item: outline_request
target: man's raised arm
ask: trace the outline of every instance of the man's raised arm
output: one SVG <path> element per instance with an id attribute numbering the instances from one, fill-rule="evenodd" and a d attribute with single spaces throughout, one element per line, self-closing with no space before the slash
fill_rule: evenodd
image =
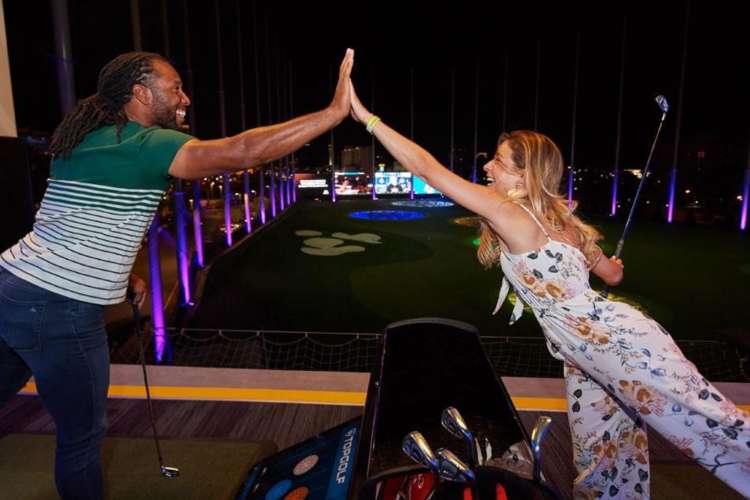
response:
<path id="1" fill-rule="evenodd" d="M 348 83 L 353 64 L 354 51 L 348 48 L 340 67 L 339 77 L 334 96 L 330 105 L 323 110 L 305 115 L 277 124 L 254 128 L 230 137 L 212 140 L 191 140 L 184 144 L 177 153 L 169 169 L 169 174 L 175 177 L 186 179 L 195 179 L 264 164 L 287 155 L 298 149 L 308 142 L 334 127 L 346 117 L 350 109 L 350 91 Z"/>

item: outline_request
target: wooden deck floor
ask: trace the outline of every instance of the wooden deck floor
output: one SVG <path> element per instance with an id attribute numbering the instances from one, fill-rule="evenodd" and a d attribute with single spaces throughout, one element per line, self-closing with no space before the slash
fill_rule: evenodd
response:
<path id="1" fill-rule="evenodd" d="M 154 404 L 160 436 L 165 439 L 215 439 L 249 441 L 272 440 L 282 449 L 362 414 L 362 407 L 302 404 L 156 400 Z M 674 484 L 663 484 L 669 473 L 678 477 L 671 482 L 691 477 L 714 491 L 714 498 L 736 498 L 721 483 L 681 454 L 670 444 L 654 433 L 650 433 L 650 442 L 654 482 L 654 498 L 701 498 L 702 493 L 697 492 L 695 496 L 685 496 L 685 490 L 690 491 L 689 487 L 676 492 Z M 544 447 L 544 474 L 556 484 L 560 485 L 566 498 L 570 498 L 570 487 L 575 473 L 572 464 L 572 455 L 566 413 L 544 412 L 554 419 Z M 0 437 L 10 433 L 54 433 L 54 424 L 37 396 L 16 396 L 0 410 Z M 144 399 L 109 399 L 107 406 L 110 425 L 109 435 L 121 437 L 150 437 L 151 431 Z M 542 412 L 524 411 L 521 415 L 524 425 L 530 430 Z"/>

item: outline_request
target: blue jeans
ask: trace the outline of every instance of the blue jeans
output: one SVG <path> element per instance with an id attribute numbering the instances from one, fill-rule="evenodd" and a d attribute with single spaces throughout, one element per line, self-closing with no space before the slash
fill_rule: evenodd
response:
<path id="1" fill-rule="evenodd" d="M 103 499 L 103 486 L 100 451 L 107 427 L 106 400 L 109 383 L 109 350 L 104 324 L 103 307 L 67 298 L 43 289 L 16 277 L 0 267 L 0 406 L 10 398 L 33 376 L 42 402 L 53 418 L 57 430 L 56 441 L 55 480 L 58 492 L 63 499 Z"/>

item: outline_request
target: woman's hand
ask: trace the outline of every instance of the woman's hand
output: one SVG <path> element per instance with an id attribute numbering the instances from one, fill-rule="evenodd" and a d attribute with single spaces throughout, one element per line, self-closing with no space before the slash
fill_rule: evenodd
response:
<path id="1" fill-rule="evenodd" d="M 373 115 L 373 114 L 366 109 L 357 96 L 352 83 L 349 79 L 350 94 L 351 98 L 351 106 L 350 113 L 353 119 L 358 122 L 366 124 Z"/>
<path id="2" fill-rule="evenodd" d="M 614 255 L 609 258 L 603 258 L 604 256 L 600 253 L 600 256 L 591 271 L 605 282 L 608 286 L 617 286 L 622 280 L 624 276 L 624 268 L 623 261 Z M 598 252 L 602 252 L 600 248 L 598 248 Z"/>
<path id="3" fill-rule="evenodd" d="M 354 51 L 348 48 L 342 62 L 340 68 L 339 76 L 333 99 L 329 107 L 335 112 L 339 122 L 345 118 L 351 107 L 351 94 L 350 77 L 354 60 Z"/>

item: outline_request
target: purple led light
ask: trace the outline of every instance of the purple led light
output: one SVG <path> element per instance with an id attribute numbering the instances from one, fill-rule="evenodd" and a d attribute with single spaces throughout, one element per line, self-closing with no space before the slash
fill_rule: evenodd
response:
<path id="1" fill-rule="evenodd" d="M 148 233 L 149 278 L 151 288 L 152 320 L 154 335 L 155 358 L 157 363 L 161 363 L 167 345 L 164 314 L 162 288 L 159 243 L 160 221 L 158 214 L 155 215 Z"/>
<path id="2" fill-rule="evenodd" d="M 177 252 L 178 260 L 177 264 L 182 294 L 182 304 L 187 306 L 191 301 L 191 296 L 189 274 L 189 263 L 187 243 L 187 238 L 185 228 L 185 218 L 184 193 L 180 190 L 173 193 L 176 212 Z"/>
<path id="3" fill-rule="evenodd" d="M 243 183 L 244 191 L 243 198 L 245 221 L 245 229 L 248 234 L 252 232 L 251 198 L 250 194 L 249 173 L 247 171 L 243 173 Z"/>
<path id="4" fill-rule="evenodd" d="M 742 205 L 740 219 L 740 229 L 744 231 L 747 227 L 748 207 L 748 200 L 750 197 L 750 168 L 748 168 L 745 173 L 743 189 L 742 200 Z"/>
<path id="5" fill-rule="evenodd" d="M 274 171 L 272 169 L 271 173 L 270 188 L 270 212 L 271 218 L 275 218 L 277 214 L 276 193 L 276 176 Z"/>
<path id="6" fill-rule="evenodd" d="M 332 167 L 331 178 L 331 199 L 332 203 L 336 203 L 336 181 L 335 172 Z"/>
<path id="7" fill-rule="evenodd" d="M 229 174 L 223 174 L 224 207 L 226 241 L 227 247 L 232 246 L 232 229 L 231 206 L 231 186 Z"/>
<path id="8" fill-rule="evenodd" d="M 194 242 L 198 267 L 203 268 L 204 266 L 204 258 L 200 210 L 201 210 L 200 202 L 201 198 L 201 187 L 200 180 L 195 180 L 193 183 L 193 222 Z"/>
<path id="9" fill-rule="evenodd" d="M 676 187 L 677 169 L 675 167 L 671 173 L 669 188 L 668 204 L 667 223 L 673 223 L 674 204 Z"/>
<path id="10" fill-rule="evenodd" d="M 265 188 L 264 171 L 260 169 L 259 174 L 259 202 L 258 209 L 260 217 L 260 222 L 263 226 L 266 222 L 265 197 Z"/>

